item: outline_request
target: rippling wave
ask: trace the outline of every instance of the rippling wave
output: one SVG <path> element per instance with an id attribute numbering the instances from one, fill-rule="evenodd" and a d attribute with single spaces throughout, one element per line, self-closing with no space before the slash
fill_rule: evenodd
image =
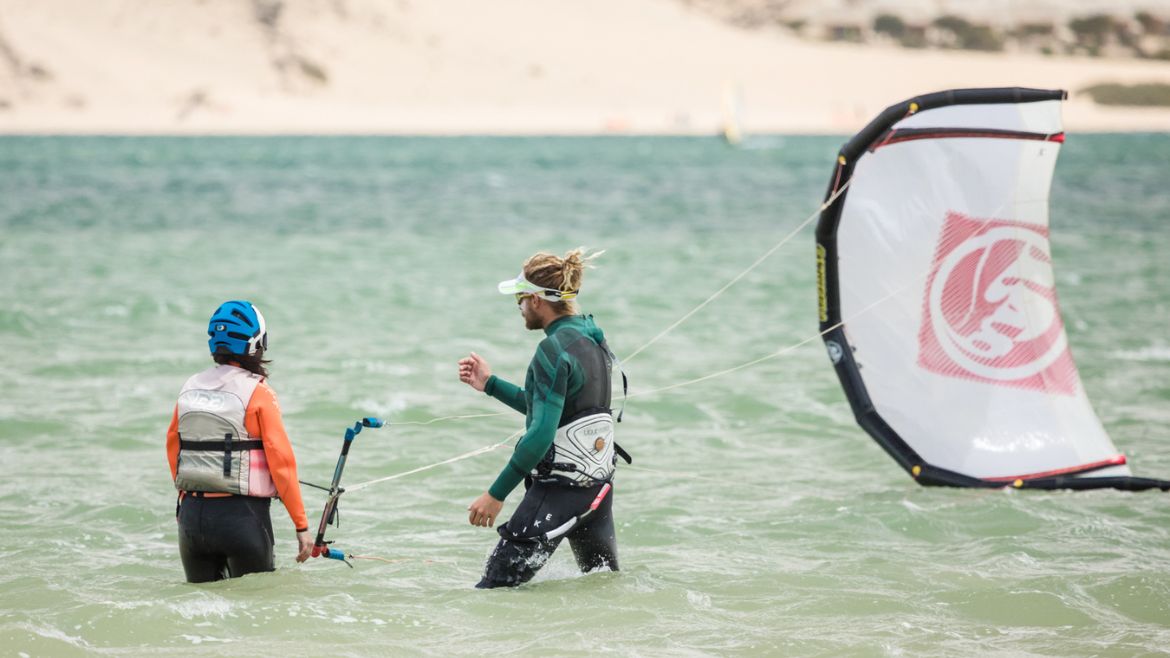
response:
<path id="1" fill-rule="evenodd" d="M 817 208 L 841 138 L 785 137 L 776 149 L 734 150 L 713 139 L 78 138 L 0 138 L 1 336 L 6 353 L 0 388 L 0 552 L 8 566 L 0 576 L 0 645 L 6 655 L 462 655 L 503 654 L 736 655 L 1155 655 L 1170 647 L 1170 507 L 1159 493 L 926 490 L 915 486 L 856 425 L 818 340 L 748 369 L 684 388 L 631 398 L 619 430 L 636 463 L 619 473 L 615 494 L 622 572 L 580 575 L 566 549 L 520 591 L 472 590 L 495 534 L 466 525 L 466 505 L 490 483 L 507 457 L 504 449 L 345 495 L 334 539 L 349 553 L 383 559 L 293 564 L 293 528 L 275 505 L 278 572 L 201 586 L 183 583 L 163 441 L 175 395 L 186 376 L 207 364 L 205 319 L 223 298 L 249 298 L 263 308 L 269 322 L 273 377 L 306 481 L 327 481 L 346 425 L 373 413 L 404 424 L 359 436 L 345 476 L 353 484 L 409 470 L 500 441 L 522 425 L 520 416 L 504 415 L 413 425 L 444 416 L 490 414 L 501 408 L 457 382 L 454 363 L 469 350 L 484 354 L 502 377 L 519 380 L 537 339 L 493 287 L 535 249 L 562 251 L 582 244 L 607 250 L 580 297 L 621 356 L 632 352 L 709 296 Z M 1165 368 L 1170 320 L 1170 217 L 1163 201 L 1170 136 L 1070 136 L 1057 169 L 1052 240 L 1061 301 L 1074 354 L 1098 414 L 1138 475 L 1170 476 L 1170 393 Z M 816 332 L 812 236 L 809 228 L 741 282 L 627 364 L 635 394 L 733 367 L 803 341 Z M 314 521 L 323 497 L 307 489 L 306 504 Z"/>

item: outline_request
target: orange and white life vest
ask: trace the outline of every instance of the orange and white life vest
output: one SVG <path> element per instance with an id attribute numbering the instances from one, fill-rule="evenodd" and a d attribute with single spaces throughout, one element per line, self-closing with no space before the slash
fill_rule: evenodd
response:
<path id="1" fill-rule="evenodd" d="M 177 405 L 179 444 L 179 453 L 175 486 L 179 491 L 221 493 L 261 497 L 276 497 L 276 491 L 261 440 L 248 434 L 245 428 L 245 414 L 256 387 L 263 381 L 263 377 L 236 366 L 220 365 L 191 376 L 182 388 Z"/>

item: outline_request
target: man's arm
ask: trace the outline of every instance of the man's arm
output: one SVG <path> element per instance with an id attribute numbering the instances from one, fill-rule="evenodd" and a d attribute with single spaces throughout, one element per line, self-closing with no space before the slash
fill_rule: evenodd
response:
<path id="1" fill-rule="evenodd" d="M 473 388 L 499 400 L 520 413 L 527 413 L 527 407 L 524 390 L 506 381 L 492 375 L 490 364 L 485 359 L 472 351 L 468 356 L 459 361 L 459 379 Z"/>
<path id="2" fill-rule="evenodd" d="M 521 413 L 527 413 L 527 404 L 524 389 L 493 375 L 486 381 L 484 392 L 488 395 L 502 402 L 513 409 Z"/>
<path id="3" fill-rule="evenodd" d="M 555 370 L 551 373 L 536 373 L 532 409 L 532 422 L 518 443 L 509 461 L 487 492 L 494 498 L 502 501 L 544 457 L 552 443 L 563 411 L 569 375 L 568 354 L 562 353 L 556 361 Z"/>

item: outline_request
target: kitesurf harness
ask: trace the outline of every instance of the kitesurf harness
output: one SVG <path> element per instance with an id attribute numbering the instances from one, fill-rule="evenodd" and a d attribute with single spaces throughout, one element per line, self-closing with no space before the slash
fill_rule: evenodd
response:
<path id="1" fill-rule="evenodd" d="M 245 428 L 245 412 L 255 389 L 263 380 L 261 376 L 232 365 L 219 365 L 190 377 L 182 388 L 177 404 L 179 445 L 178 463 L 175 484 L 176 490 L 188 492 L 221 493 L 260 497 L 276 497 L 276 492 L 261 440 L 248 434 Z"/>
<path id="2" fill-rule="evenodd" d="M 621 421 L 628 389 L 628 380 L 617 359 L 603 339 L 599 344 L 585 334 L 565 347 L 584 369 L 584 384 L 581 391 L 572 399 L 566 401 L 553 442 L 543 459 L 538 463 L 531 476 L 535 481 L 576 486 L 592 486 L 612 480 L 616 465 L 616 455 L 620 455 L 627 463 L 632 463 L 632 457 L 615 442 L 615 423 Z M 623 403 L 615 418 L 610 404 L 613 373 L 615 369 L 621 373 L 623 385 Z"/>

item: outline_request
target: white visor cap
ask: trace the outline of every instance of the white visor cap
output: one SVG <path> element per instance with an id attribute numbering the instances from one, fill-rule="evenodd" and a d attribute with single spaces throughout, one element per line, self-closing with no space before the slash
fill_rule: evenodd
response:
<path id="1" fill-rule="evenodd" d="M 498 284 L 498 289 L 501 294 L 509 295 L 534 295 L 551 302 L 558 302 L 567 301 L 575 298 L 579 291 L 562 291 L 539 286 L 528 281 L 522 271 L 516 278 L 503 281 Z"/>

